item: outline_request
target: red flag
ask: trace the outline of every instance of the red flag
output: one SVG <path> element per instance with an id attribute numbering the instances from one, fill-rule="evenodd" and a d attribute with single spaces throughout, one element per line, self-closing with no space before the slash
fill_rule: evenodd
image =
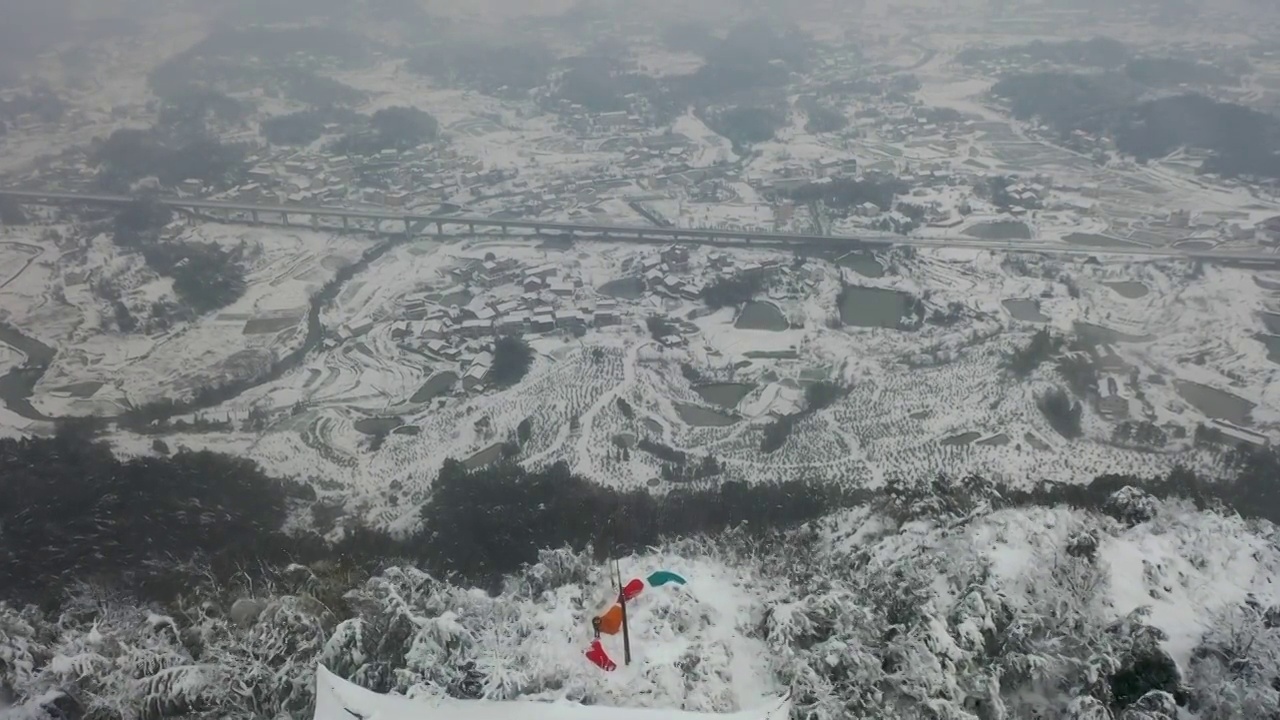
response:
<path id="1" fill-rule="evenodd" d="M 589 649 L 586 653 L 586 657 L 594 664 L 606 671 L 612 671 L 616 669 L 616 664 L 609 658 L 602 645 L 599 639 L 593 639 Z"/>
<path id="2" fill-rule="evenodd" d="M 621 591 L 622 599 L 628 602 L 635 599 L 643 590 L 645 586 L 644 582 L 639 579 L 631 579 Z"/>

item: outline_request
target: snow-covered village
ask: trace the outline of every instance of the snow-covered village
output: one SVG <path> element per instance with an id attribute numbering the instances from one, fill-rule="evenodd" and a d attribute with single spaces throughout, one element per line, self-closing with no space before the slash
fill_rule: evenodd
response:
<path id="1" fill-rule="evenodd" d="M 1280 717 L 1280 70 L 1276 8 L 1246 0 L 1162 0 L 1119 6 L 1061 0 L 739 3 L 388 0 L 252 3 L 57 0 L 0 26 L 0 718 L 532 718 L 540 720 L 755 720 L 920 719 L 1206 720 Z"/>

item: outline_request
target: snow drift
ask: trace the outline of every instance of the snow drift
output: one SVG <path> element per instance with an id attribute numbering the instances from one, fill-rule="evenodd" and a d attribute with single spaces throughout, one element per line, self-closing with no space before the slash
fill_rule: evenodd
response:
<path id="1" fill-rule="evenodd" d="M 447 698 L 421 700 L 395 695 L 384 695 L 372 692 L 340 678 L 322 666 L 316 666 L 316 705 L 314 720 L 457 720 L 508 720 L 513 717 L 522 720 L 786 720 L 790 714 L 791 703 L 788 698 L 780 698 L 757 709 L 727 714 L 704 713 L 674 710 L 589 706 L 568 702 L 462 700 Z"/>

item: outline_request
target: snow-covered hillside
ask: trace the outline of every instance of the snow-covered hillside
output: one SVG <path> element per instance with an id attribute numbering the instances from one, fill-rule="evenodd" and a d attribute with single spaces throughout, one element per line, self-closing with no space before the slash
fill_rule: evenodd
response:
<path id="1" fill-rule="evenodd" d="M 1280 545 L 1275 526 L 1193 509 L 1183 503 L 1142 501 L 1113 516 L 1058 507 L 890 516 L 865 508 L 845 512 L 774 540 L 752 541 L 732 533 L 715 540 L 684 540 L 621 561 L 624 574 L 669 567 L 688 578 L 687 586 L 652 588 L 631 605 L 633 664 L 606 674 L 582 655 L 591 637 L 589 620 L 609 598 L 609 570 L 585 555 L 553 550 L 494 594 L 456 586 L 407 567 L 393 567 L 363 582 L 331 569 L 295 567 L 275 587 L 199 589 L 171 608 L 132 606 L 125 598 L 84 595 L 67 607 L 57 624 L 33 610 L 0 609 L 1 681 L 15 691 L 27 718 L 53 717 L 39 708 L 74 707 L 91 714 L 152 717 L 202 710 L 223 717 L 305 717 L 310 714 L 317 662 L 364 688 L 419 697 L 559 700 L 615 706 L 732 712 L 790 690 L 798 717 L 822 720 L 851 717 L 914 718 L 1226 719 L 1272 717 L 1280 696 L 1274 684 L 1280 673 Z"/>

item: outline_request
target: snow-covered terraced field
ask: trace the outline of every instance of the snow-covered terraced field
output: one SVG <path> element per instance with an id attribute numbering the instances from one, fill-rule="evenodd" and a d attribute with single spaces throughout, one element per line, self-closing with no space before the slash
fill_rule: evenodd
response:
<path id="1" fill-rule="evenodd" d="M 532 432 L 517 458 L 532 467 L 561 461 L 607 486 L 664 490 L 662 460 L 635 445 L 645 439 L 686 455 L 692 465 L 713 456 L 730 477 L 755 482 L 807 476 L 871 489 L 886 482 L 975 473 L 1019 485 L 1043 481 L 1081 482 L 1108 471 L 1153 475 L 1180 463 L 1209 470 L 1211 459 L 1176 438 L 1159 451 L 1128 450 L 1110 442 L 1117 419 L 1104 417 L 1086 399 L 1080 440 L 1057 435 L 1037 407 L 1036 398 L 1062 381 L 1050 361 L 1023 381 L 1003 372 L 1006 357 L 1042 327 L 1070 337 L 1085 327 L 1104 339 L 1097 352 L 1123 367 L 1132 418 L 1188 431 L 1211 418 L 1181 394 L 1183 383 L 1194 383 L 1256 402 L 1249 419 L 1257 432 L 1274 433 L 1280 420 L 1274 365 L 1253 337 L 1261 329 L 1257 314 L 1268 294 L 1242 270 L 1155 263 L 1099 264 L 965 250 L 895 252 L 880 259 L 890 272 L 874 280 L 814 258 L 790 273 L 776 305 L 793 326 L 779 331 L 738 329 L 733 308 L 708 313 L 696 302 L 652 295 L 621 301 L 623 322 L 576 338 L 566 332 L 530 336 L 536 356 L 528 376 L 513 388 L 468 390 L 460 384 L 424 404 L 410 401 L 427 379 L 447 371 L 461 376 L 469 360 L 448 360 L 416 349 L 416 339 L 395 333 L 405 296 L 457 292 L 453 269 L 491 253 L 531 266 L 551 263 L 583 283 L 566 302 L 589 305 L 603 300 L 592 288 L 635 272 L 647 250 L 621 244 L 554 250 L 510 240 L 488 239 L 443 244 L 431 241 L 395 249 L 351 283 L 322 315 L 326 329 L 362 326 L 361 332 L 307 358 L 302 366 L 209 412 L 242 418 L 255 409 L 275 415 L 299 407 L 251 442 L 247 452 L 276 473 L 330 479 L 353 489 L 350 507 L 391 526 L 412 525 L 415 509 L 445 458 L 490 460 L 526 420 Z M 841 282 L 911 293 L 930 311 L 961 308 L 960 320 L 910 330 L 831 326 Z M 759 451 L 766 425 L 804 407 L 804 386 L 817 377 L 831 378 L 849 390 L 836 404 L 800 421 L 781 448 L 769 454 Z M 697 393 L 689 369 L 707 381 L 740 383 L 749 387 L 734 407 L 719 407 Z M 642 320 L 657 313 L 683 319 L 684 345 L 668 348 L 651 338 Z M 496 303 L 519 300 L 522 292 L 512 284 L 469 290 Z M 1041 321 L 1014 318 L 1005 300 L 1034 300 Z M 791 257 L 753 251 L 740 253 L 739 262 L 781 261 L 789 266 Z M 386 439 L 372 452 L 370 428 L 380 426 Z M 469 354 L 487 347 L 480 338 L 463 344 Z M 707 256 L 695 249 L 695 268 Z"/>

